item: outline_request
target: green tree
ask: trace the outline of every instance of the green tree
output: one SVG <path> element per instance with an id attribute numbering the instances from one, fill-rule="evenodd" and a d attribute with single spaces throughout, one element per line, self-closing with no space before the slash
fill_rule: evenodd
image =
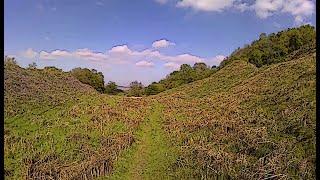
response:
<path id="1" fill-rule="evenodd" d="M 181 72 L 177 73 L 177 77 L 174 78 L 176 78 L 180 81 L 179 85 L 192 82 L 194 81 L 196 76 L 195 71 L 189 64 L 182 64 L 180 67 L 180 71 Z"/>
<path id="2" fill-rule="evenodd" d="M 91 86 L 97 90 L 98 92 L 103 93 L 104 91 L 104 77 L 102 73 L 100 72 L 98 72 L 94 69 L 90 70 L 86 68 L 76 68 L 71 70 L 71 74 L 75 77 L 81 82 L 85 84 L 87 84 Z"/>
<path id="3" fill-rule="evenodd" d="M 302 46 L 302 39 L 300 34 L 296 33 L 292 35 L 289 40 L 289 48 L 291 52 L 298 49 Z"/>
<path id="4" fill-rule="evenodd" d="M 188 71 L 192 70 L 192 67 L 188 64 L 182 64 L 180 67 L 180 71 Z"/>
<path id="5" fill-rule="evenodd" d="M 123 91 L 119 89 L 118 90 L 118 85 L 114 82 L 113 81 L 109 81 L 107 85 L 105 87 L 105 93 L 114 95 L 119 93 Z"/>
<path id="6" fill-rule="evenodd" d="M 259 36 L 260 39 L 266 38 L 267 37 L 266 33 L 261 33 Z"/>
<path id="7" fill-rule="evenodd" d="M 134 81 L 130 83 L 130 88 L 128 92 L 128 96 L 130 96 L 141 97 L 144 93 L 144 88 L 141 82 L 135 81 Z"/>
<path id="8" fill-rule="evenodd" d="M 261 67 L 263 65 L 262 58 L 262 53 L 261 51 L 257 49 L 253 49 L 249 54 L 249 62 L 254 64 L 258 67 Z"/>
<path id="9" fill-rule="evenodd" d="M 201 62 L 198 62 L 194 64 L 193 69 L 197 71 L 204 71 L 209 69 L 207 65 L 205 63 Z"/>
<path id="10" fill-rule="evenodd" d="M 45 69 L 43 70 L 52 71 L 57 71 L 62 72 L 62 69 L 60 69 L 54 66 L 47 66 L 43 68 Z"/>
<path id="11" fill-rule="evenodd" d="M 4 59 L 4 64 L 7 65 L 17 65 L 17 62 L 14 57 L 5 56 Z"/>
<path id="12" fill-rule="evenodd" d="M 153 82 L 153 83 L 146 87 L 145 90 L 145 94 L 148 95 L 154 95 L 159 93 L 165 90 L 165 89 L 164 85 L 159 83 Z"/>
<path id="13" fill-rule="evenodd" d="M 32 63 L 28 65 L 28 68 L 32 69 L 36 69 L 37 68 L 37 64 L 34 62 L 32 62 Z"/>

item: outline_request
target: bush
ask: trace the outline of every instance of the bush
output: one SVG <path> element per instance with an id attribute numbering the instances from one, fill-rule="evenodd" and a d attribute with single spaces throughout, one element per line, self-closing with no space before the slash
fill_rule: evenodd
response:
<path id="1" fill-rule="evenodd" d="M 90 70 L 86 68 L 76 68 L 71 70 L 71 74 L 81 82 L 89 85 L 96 89 L 98 92 L 102 93 L 105 91 L 104 82 L 104 77 L 102 73 L 100 72 L 98 72 L 94 69 Z"/>
<path id="2" fill-rule="evenodd" d="M 130 88 L 128 92 L 128 96 L 130 96 L 141 97 L 144 93 L 144 88 L 141 82 L 135 81 L 130 83 Z"/>
<path id="3" fill-rule="evenodd" d="M 17 62 L 14 57 L 10 57 L 6 56 L 4 58 L 4 65 L 7 66 L 13 66 L 11 65 L 16 66 L 17 66 Z"/>
<path id="4" fill-rule="evenodd" d="M 153 83 L 149 85 L 149 86 L 145 88 L 145 94 L 148 95 L 154 95 L 159 93 L 165 91 L 165 88 L 163 84 L 158 84 L 160 83 L 153 82 Z"/>
<path id="5" fill-rule="evenodd" d="M 112 81 L 109 81 L 107 85 L 105 87 L 105 93 L 113 95 L 120 94 L 118 93 L 124 92 L 120 89 L 118 89 L 118 87 L 116 83 Z"/>

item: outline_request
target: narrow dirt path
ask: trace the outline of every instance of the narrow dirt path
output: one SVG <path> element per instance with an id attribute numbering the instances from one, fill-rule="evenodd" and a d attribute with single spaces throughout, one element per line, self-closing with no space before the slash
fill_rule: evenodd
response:
<path id="1" fill-rule="evenodd" d="M 147 118 L 141 126 L 139 130 L 135 135 L 136 142 L 133 146 L 125 152 L 123 154 L 118 160 L 115 166 L 113 174 L 106 179 L 171 179 L 168 173 L 168 169 L 172 163 L 175 159 L 174 150 L 173 150 L 164 134 L 162 127 L 163 122 L 162 115 L 163 106 L 157 102 L 155 102 L 152 106 Z"/>

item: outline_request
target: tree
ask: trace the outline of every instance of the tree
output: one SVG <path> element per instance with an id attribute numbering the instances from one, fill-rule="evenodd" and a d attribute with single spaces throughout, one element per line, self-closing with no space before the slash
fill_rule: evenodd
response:
<path id="1" fill-rule="evenodd" d="M 114 95 L 119 93 L 123 91 L 119 89 L 118 88 L 118 87 L 116 83 L 112 81 L 109 81 L 107 85 L 105 87 L 105 93 Z"/>
<path id="2" fill-rule="evenodd" d="M 262 57 L 262 53 L 261 51 L 257 49 L 253 49 L 249 54 L 249 62 L 254 64 L 258 67 L 261 67 L 263 64 L 261 57 Z"/>
<path id="3" fill-rule="evenodd" d="M 217 67 L 218 66 L 214 65 L 210 68 L 212 69 L 216 69 Z"/>
<path id="4" fill-rule="evenodd" d="M 28 68 L 32 69 L 36 69 L 37 65 L 35 62 L 32 62 L 32 63 L 28 65 Z"/>
<path id="5" fill-rule="evenodd" d="M 143 88 L 144 88 L 141 82 L 135 81 L 134 81 L 130 83 L 130 88 L 128 92 L 128 96 L 130 96 L 141 97 L 144 93 Z"/>
<path id="6" fill-rule="evenodd" d="M 85 84 L 87 84 L 91 86 L 97 90 L 98 92 L 103 93 L 104 91 L 104 77 L 102 73 L 95 70 L 94 69 L 90 70 L 86 68 L 76 68 L 71 70 L 71 74 L 75 77 L 81 82 Z"/>
<path id="7" fill-rule="evenodd" d="M 145 90 L 145 94 L 148 95 L 154 95 L 159 93 L 165 90 L 165 89 L 164 85 L 159 83 L 153 82 L 153 83 L 146 87 Z"/>
<path id="8" fill-rule="evenodd" d="M 5 56 L 4 59 L 4 64 L 7 65 L 17 65 L 17 63 L 14 57 Z"/>
<path id="9" fill-rule="evenodd" d="M 52 71 L 57 71 L 62 72 L 62 69 L 60 69 L 54 66 L 47 66 L 43 68 L 45 69 L 43 70 Z"/>
<path id="10" fill-rule="evenodd" d="M 194 64 L 193 69 L 197 71 L 204 71 L 208 69 L 209 69 L 205 63 L 201 62 L 198 62 Z"/>
<path id="11" fill-rule="evenodd" d="M 289 40 L 289 48 L 291 52 L 298 49 L 302 46 L 302 40 L 301 36 L 297 33 L 296 33 L 292 35 Z"/>
<path id="12" fill-rule="evenodd" d="M 180 71 L 187 71 L 192 70 L 192 67 L 188 64 L 182 64 L 180 67 Z"/>
<path id="13" fill-rule="evenodd" d="M 261 33 L 259 36 L 260 39 L 266 38 L 267 37 L 266 33 Z"/>
<path id="14" fill-rule="evenodd" d="M 196 77 L 195 70 L 188 64 L 182 64 L 180 67 L 180 72 L 178 73 L 177 74 L 175 78 L 180 80 L 180 81 L 179 85 L 192 82 L 195 80 L 195 75 Z"/>

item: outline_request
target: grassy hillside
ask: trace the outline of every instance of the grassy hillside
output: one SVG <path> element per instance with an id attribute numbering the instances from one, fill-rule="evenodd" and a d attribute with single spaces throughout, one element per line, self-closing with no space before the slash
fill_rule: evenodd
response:
<path id="1" fill-rule="evenodd" d="M 113 97 L 99 94 L 91 87 L 81 83 L 67 73 L 34 69 L 24 69 L 14 65 L 5 66 L 5 101 L 4 144 L 5 152 L 4 156 L 5 162 L 5 174 L 8 179 L 48 178 L 59 179 L 59 178 L 66 179 L 93 178 L 107 174 L 111 172 L 113 168 L 113 163 L 120 151 L 130 146 L 134 141 L 133 134 L 144 119 L 148 107 L 146 101 L 138 99 L 131 99 L 120 97 Z"/>
<path id="2" fill-rule="evenodd" d="M 159 97 L 159 101 L 166 106 L 165 119 L 166 129 L 174 144 L 179 146 L 179 155 L 175 164 L 170 167 L 177 177 L 184 178 L 209 179 L 216 178 L 255 179 L 262 179 L 266 178 L 315 179 L 315 155 L 316 102 L 315 79 L 316 74 L 315 67 L 315 52 L 310 52 L 290 61 L 264 67 L 259 69 L 246 61 L 234 61 L 229 64 L 209 78 L 163 93 Z"/>
<path id="3" fill-rule="evenodd" d="M 52 68 L 46 69 L 25 69 L 13 64 L 5 64 L 5 89 L 4 154 L 6 179 L 183 179 L 315 179 L 315 159 L 316 93 L 315 89 L 316 71 L 316 48 L 308 45 L 307 51 L 304 46 L 289 53 L 279 62 L 259 66 L 249 61 L 244 51 L 250 52 L 250 47 L 227 59 L 223 65 L 208 78 L 179 86 L 156 95 L 145 97 L 131 97 L 111 96 L 99 93 L 90 86 L 83 84 L 68 73 Z"/>
<path id="4" fill-rule="evenodd" d="M 95 90 L 90 86 L 83 84 L 68 73 L 53 69 L 24 69 L 15 64 L 9 63 L 5 63 L 4 72 L 5 80 L 4 84 L 5 96 L 5 112 L 6 116 L 12 116 L 20 114 L 21 115 L 27 112 L 40 113 L 43 111 L 65 103 L 69 101 L 76 101 L 81 95 L 88 94 L 96 94 Z"/>

